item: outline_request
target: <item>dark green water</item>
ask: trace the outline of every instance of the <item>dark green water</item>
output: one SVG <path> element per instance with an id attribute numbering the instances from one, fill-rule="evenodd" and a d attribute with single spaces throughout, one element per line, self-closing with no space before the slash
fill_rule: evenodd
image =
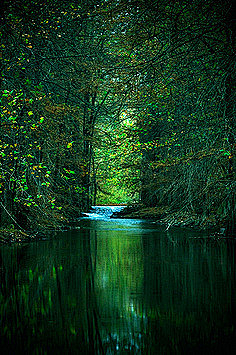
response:
<path id="1" fill-rule="evenodd" d="M 57 234 L 53 239 L 24 245 L 4 246 L 0 248 L 1 291 L 1 349 L 3 354 L 144 354 L 235 354 L 236 305 L 235 282 L 235 242 L 212 241 L 195 238 L 206 234 L 176 230 L 165 232 L 163 228 L 149 222 L 121 220 L 84 219 L 80 221 L 81 229 Z"/>

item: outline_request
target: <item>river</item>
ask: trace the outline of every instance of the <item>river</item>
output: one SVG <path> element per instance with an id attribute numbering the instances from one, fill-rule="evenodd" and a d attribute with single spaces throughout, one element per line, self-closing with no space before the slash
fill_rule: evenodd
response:
<path id="1" fill-rule="evenodd" d="M 26 244 L 0 247 L 1 289 L 0 293 L 1 307 L 1 350 L 6 354 L 184 354 L 235 354 L 236 304 L 235 281 L 235 242 L 210 238 L 207 233 L 174 228 L 167 231 L 151 221 L 118 219 L 110 219 L 110 215 L 120 207 L 97 207 L 78 221 L 78 226 L 72 230 L 58 233 L 45 240 Z"/>

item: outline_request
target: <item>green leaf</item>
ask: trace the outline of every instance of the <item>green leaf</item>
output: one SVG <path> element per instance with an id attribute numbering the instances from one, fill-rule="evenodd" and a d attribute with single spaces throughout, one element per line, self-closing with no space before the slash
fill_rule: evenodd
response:
<path id="1" fill-rule="evenodd" d="M 71 148 L 71 147 L 74 142 L 73 140 L 71 143 L 70 141 L 67 145 L 67 148 Z"/>

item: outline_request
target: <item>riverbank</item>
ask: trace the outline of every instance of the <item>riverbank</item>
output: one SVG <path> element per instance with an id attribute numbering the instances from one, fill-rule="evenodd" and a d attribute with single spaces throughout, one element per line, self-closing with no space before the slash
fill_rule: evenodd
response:
<path id="1" fill-rule="evenodd" d="M 57 228 L 45 228 L 37 230 L 32 231 L 22 230 L 15 228 L 10 228 L 4 227 L 6 228 L 0 228 L 0 245 L 3 244 L 9 245 L 27 243 L 35 241 L 41 241 L 46 240 L 50 237 L 54 236 L 57 233 L 66 231 L 70 229 L 78 229 L 78 220 L 77 220 L 70 224 L 71 225 L 60 226 Z"/>
<path id="2" fill-rule="evenodd" d="M 226 229 L 223 222 L 218 220 L 214 215 L 205 216 L 201 214 L 188 213 L 183 211 L 174 212 L 170 212 L 168 207 L 147 207 L 140 205 L 131 205 L 126 207 L 121 211 L 113 214 L 111 218 L 144 219 L 149 219 L 154 221 L 159 224 L 165 225 L 167 230 L 171 227 L 180 227 L 191 228 L 201 230 L 212 230 L 219 233 L 224 236 L 226 232 Z"/>
<path id="3" fill-rule="evenodd" d="M 106 216 L 109 218 L 134 219 L 139 219 L 150 220 L 153 222 L 164 226 L 165 230 L 169 230 L 171 227 L 175 227 L 199 230 L 209 230 L 213 237 L 236 237 L 227 234 L 224 221 L 220 221 L 213 215 L 208 216 L 180 211 L 173 213 L 170 212 L 169 208 L 164 206 L 160 207 L 146 207 L 139 204 L 126 206 L 121 204 L 114 204 L 109 206 L 103 205 L 92 207 L 90 213 L 83 214 L 86 218 L 92 213 L 96 213 L 96 207 L 111 207 L 118 206 L 122 207 L 122 210 L 115 212 L 111 215 L 112 211 Z M 21 243 L 28 243 L 34 241 L 45 239 L 45 233 L 48 235 L 59 231 L 64 231 L 70 229 L 78 228 L 78 218 L 63 226 L 62 225 L 58 228 L 46 228 L 35 231 L 28 231 L 10 227 L 0 228 L 0 244 L 5 244 L 9 245 Z M 82 213 L 80 217 L 83 217 Z"/>
<path id="4" fill-rule="evenodd" d="M 23 231 L 19 229 L 11 228 L 0 228 L 0 244 L 8 244 L 30 242 L 40 238 L 42 237 L 38 235 L 38 233 L 33 234 Z"/>

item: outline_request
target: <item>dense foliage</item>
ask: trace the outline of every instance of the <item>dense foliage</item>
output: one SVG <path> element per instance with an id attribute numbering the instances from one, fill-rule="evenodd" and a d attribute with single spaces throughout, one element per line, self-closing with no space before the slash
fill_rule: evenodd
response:
<path id="1" fill-rule="evenodd" d="M 75 217 L 83 210 L 88 210 L 92 203 L 122 203 L 134 198 L 147 206 L 165 206 L 168 213 L 200 215 L 203 225 L 208 219 L 219 220 L 231 233 L 235 228 L 235 149 L 236 145 L 235 128 L 235 22 L 233 18 L 233 1 L 216 2 L 200 0 L 188 1 L 75 1 L 5 1 L 1 29 L 1 88 L 0 177 L 1 189 L 0 212 L 1 224 L 11 224 L 29 228 L 35 224 L 45 226 L 57 226 Z"/>
<path id="2" fill-rule="evenodd" d="M 166 2 L 154 1 L 150 7 L 148 2 L 139 2 L 137 7 L 132 4 L 121 10 L 123 15 L 124 37 L 120 47 L 129 52 L 128 58 L 132 58 L 131 68 L 128 74 L 133 75 L 132 85 L 132 96 L 129 102 L 128 117 L 135 121 L 140 141 L 140 153 L 142 153 L 141 176 L 141 201 L 147 206 L 165 206 L 169 212 L 180 218 L 189 213 L 196 216 L 200 215 L 202 223 L 221 221 L 231 233 L 235 228 L 235 140 L 235 24 L 232 16 L 233 10 L 231 2 L 217 3 L 197 0 L 192 2 Z M 117 27 L 117 34 L 121 25 L 119 20 Z"/>

